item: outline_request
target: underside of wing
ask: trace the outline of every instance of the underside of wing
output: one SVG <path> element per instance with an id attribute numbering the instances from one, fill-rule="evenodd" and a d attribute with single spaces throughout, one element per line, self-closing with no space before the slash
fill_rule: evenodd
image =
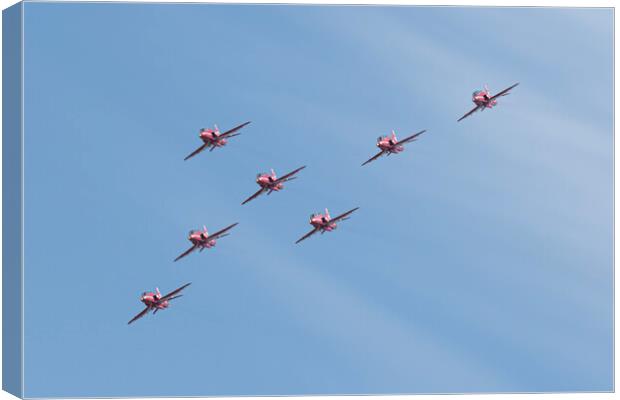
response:
<path id="1" fill-rule="evenodd" d="M 363 166 L 377 159 L 385 153 L 386 152 L 382 150 L 374 156 L 372 157 L 362 164 L 362 166 Z"/>
<path id="2" fill-rule="evenodd" d="M 344 213 L 338 216 L 331 219 L 330 222 L 337 222 L 337 221 L 345 218 L 351 214 L 358 209 L 360 208 L 358 207 L 355 208 Z"/>
<path id="3" fill-rule="evenodd" d="M 150 309 L 151 308 L 147 306 L 147 307 L 134 317 L 127 323 L 130 324 L 146 315 L 149 311 Z"/>
<path id="4" fill-rule="evenodd" d="M 254 199 L 263 193 L 266 189 L 262 188 L 255 193 L 244 201 L 242 202 L 242 206 L 243 205 L 250 201 Z"/>
<path id="5" fill-rule="evenodd" d="M 176 258 L 175 257 L 175 262 L 186 256 L 195 250 L 197 247 L 198 246 L 194 245 L 191 247 L 183 253 Z"/>
<path id="6" fill-rule="evenodd" d="M 187 160 L 198 154 L 204 150 L 208 145 L 206 144 L 204 144 L 201 146 L 189 155 L 188 156 L 183 159 L 186 160 Z"/>
<path id="7" fill-rule="evenodd" d="M 426 130 L 422 130 L 422 131 L 416 133 L 408 137 L 397 142 L 396 145 L 401 145 L 407 143 L 416 139 L 416 138 L 420 135 L 427 131 Z"/>
<path id="8" fill-rule="evenodd" d="M 306 167 L 307 166 L 303 166 L 299 168 L 298 168 L 291 172 L 279 178 L 275 181 L 275 183 L 279 183 L 284 181 L 286 180 L 300 171 Z"/>
<path id="9" fill-rule="evenodd" d="M 318 228 L 314 228 L 314 229 L 303 236 L 295 242 L 295 244 L 299 243 L 304 240 L 316 233 L 318 230 Z"/>
<path id="10" fill-rule="evenodd" d="M 456 121 L 459 122 L 472 114 L 477 111 L 480 107 L 481 106 L 477 106 L 475 107 L 460 118 Z"/>
<path id="11" fill-rule="evenodd" d="M 174 296 L 191 284 L 191 282 L 180 287 L 165 295 L 161 298 L 161 301 L 168 300 L 169 300 Z"/>
<path id="12" fill-rule="evenodd" d="M 224 138 L 230 136 L 235 132 L 249 124 L 252 121 L 249 121 L 242 124 L 223 133 L 219 135 L 219 138 Z"/>
<path id="13" fill-rule="evenodd" d="M 239 224 L 237 223 L 235 223 L 213 234 L 208 236 L 207 239 L 216 239 L 221 236 L 226 232 L 231 229 L 235 226 Z"/>
<path id="14" fill-rule="evenodd" d="M 490 100 L 492 100 L 504 95 L 508 94 L 509 91 L 515 87 L 519 85 L 519 83 L 517 83 L 503 90 L 491 97 L 490 96 Z"/>

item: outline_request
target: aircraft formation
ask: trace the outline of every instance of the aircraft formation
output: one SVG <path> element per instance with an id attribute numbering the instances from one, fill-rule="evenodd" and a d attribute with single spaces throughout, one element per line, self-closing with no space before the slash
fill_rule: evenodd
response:
<path id="1" fill-rule="evenodd" d="M 226 146 L 230 138 L 240 135 L 239 131 L 252 121 L 248 121 L 222 133 L 215 124 L 214 129 L 204 128 L 199 130 L 199 137 L 203 144 L 184 158 L 185 162 L 208 148 L 210 152 L 217 148 Z M 244 205 L 265 193 L 269 195 L 284 189 L 284 184 L 297 178 L 297 174 L 307 166 L 302 166 L 278 178 L 273 168 L 269 173 L 258 173 L 256 179 L 259 190 L 243 201 L 240 205 Z M 159 310 L 168 308 L 172 300 L 182 296 L 181 292 L 191 284 L 191 281 L 163 296 L 157 287 L 154 292 L 143 292 L 139 299 L 144 304 L 145 308 L 127 323 L 130 324 L 146 315 L 151 311 L 155 314 Z M 229 231 L 239 223 L 234 223 L 210 235 L 205 225 L 202 230 L 191 230 L 187 236 L 192 246 L 175 258 L 174 263 L 197 250 L 201 251 L 215 247 L 217 239 L 230 235 Z M 347 220 L 360 207 L 356 207 L 332 218 L 326 207 L 324 213 L 311 214 L 309 223 L 313 228 L 294 243 L 297 244 L 317 233 L 331 232 L 337 228 L 337 223 Z M 400 153 L 405 150 L 404 145 L 413 142 L 427 130 L 422 130 L 403 139 L 398 140 L 393 129 L 390 135 L 377 137 L 376 146 L 380 151 L 360 165 L 365 166 L 381 157 Z M 516 83 L 492 96 L 486 85 L 483 90 L 477 90 L 472 95 L 472 101 L 476 106 L 456 121 L 459 122 L 477 112 L 497 106 L 499 98 L 507 95 L 520 83 Z"/>

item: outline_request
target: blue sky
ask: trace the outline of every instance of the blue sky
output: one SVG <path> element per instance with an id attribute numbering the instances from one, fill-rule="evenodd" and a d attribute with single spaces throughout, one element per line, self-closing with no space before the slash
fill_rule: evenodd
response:
<path id="1" fill-rule="evenodd" d="M 612 390 L 612 10 L 606 9 L 359 7 L 26 3 L 25 8 L 25 396 L 231 395 Z M 194 283 L 170 309 L 127 326 L 126 322 L 141 309 L 138 294 L 158 286 L 165 292 L 190 281 Z M 197 129 L 215 124 L 225 129 L 247 120 L 254 121 L 225 148 L 182 161 L 198 144 Z M 282 173 L 303 165 L 309 166 L 282 192 L 239 206 L 256 188 L 255 173 L 273 168 Z M 360 167 L 375 151 L 375 138 L 393 129 L 402 135 L 425 129 L 429 130 L 401 155 Z M 240 224 L 212 250 L 172 262 L 188 246 L 186 231 L 205 225 L 212 231 L 234 222 Z M 357 206 L 362 207 L 335 232 L 293 244 L 307 230 L 309 213 L 328 207 L 333 215 Z M 471 92 L 486 83 L 495 92 L 516 82 L 522 83 L 494 109 L 456 122 L 471 106 Z"/>

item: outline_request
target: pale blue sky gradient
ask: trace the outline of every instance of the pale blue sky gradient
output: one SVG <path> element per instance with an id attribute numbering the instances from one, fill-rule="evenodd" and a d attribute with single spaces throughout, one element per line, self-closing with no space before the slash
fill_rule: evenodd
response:
<path id="1" fill-rule="evenodd" d="M 612 390 L 612 141 L 612 10 L 606 9 L 359 7 L 26 3 L 25 8 L 25 396 L 231 395 Z M 190 281 L 194 283 L 170 310 L 125 325 L 140 310 L 139 293 L 157 286 L 164 292 Z M 198 129 L 216 123 L 224 129 L 248 120 L 254 121 L 225 148 L 182 161 L 198 144 Z M 241 223 L 215 249 L 172 262 L 188 246 L 186 231 L 206 224 L 212 231 L 234 222 Z M 307 230 L 309 213 L 328 207 L 333 215 L 357 206 L 362 207 L 335 232 L 293 244 Z M 375 138 L 394 129 L 401 135 L 429 130 L 402 154 L 359 167 L 375 150 Z M 256 188 L 255 173 L 272 168 L 281 173 L 308 165 L 284 191 L 240 205 Z M 522 83 L 494 109 L 456 122 L 471 106 L 471 92 L 486 83 L 496 92 L 516 82 Z"/>

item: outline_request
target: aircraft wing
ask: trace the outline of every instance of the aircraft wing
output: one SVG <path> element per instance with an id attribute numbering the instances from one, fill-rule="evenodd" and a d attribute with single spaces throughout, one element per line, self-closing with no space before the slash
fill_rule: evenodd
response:
<path id="1" fill-rule="evenodd" d="M 294 243 L 297 244 L 311 236 L 317 232 L 318 232 L 319 229 L 318 228 L 314 228 L 314 229 L 303 236 L 298 240 Z"/>
<path id="2" fill-rule="evenodd" d="M 207 236 L 207 240 L 216 239 L 221 236 L 226 232 L 231 229 L 239 223 L 235 223 L 213 234 L 211 234 Z"/>
<path id="3" fill-rule="evenodd" d="M 176 258 L 175 258 L 174 262 L 175 262 L 186 256 L 195 250 L 198 246 L 194 245 L 191 247 L 183 253 Z"/>
<path id="4" fill-rule="evenodd" d="M 477 105 L 476 107 L 475 107 L 464 115 L 459 119 L 456 121 L 459 122 L 472 114 L 477 111 L 481 107 Z"/>
<path id="5" fill-rule="evenodd" d="M 258 191 L 244 201 L 242 202 L 242 206 L 243 205 L 250 201 L 254 199 L 264 192 L 266 189 L 261 187 Z"/>
<path id="6" fill-rule="evenodd" d="M 358 207 L 355 208 L 344 213 L 338 216 L 331 219 L 330 220 L 329 222 L 337 222 L 337 221 L 345 218 L 349 215 L 351 214 L 358 209 L 360 208 Z"/>
<path id="7" fill-rule="evenodd" d="M 178 293 L 184 289 L 188 286 L 191 285 L 191 282 L 182 286 L 163 296 L 160 300 L 161 301 L 169 300 Z"/>
<path id="8" fill-rule="evenodd" d="M 407 143 L 416 139 L 417 137 L 418 136 L 427 131 L 425 130 L 423 130 L 410 136 L 397 142 L 395 145 L 401 145 Z"/>
<path id="9" fill-rule="evenodd" d="M 252 121 L 249 121 L 242 124 L 223 133 L 218 136 L 220 138 L 224 138 L 228 136 L 232 136 L 232 134 L 250 123 Z"/>
<path id="10" fill-rule="evenodd" d="M 129 321 L 128 324 L 130 324 L 146 315 L 149 312 L 150 308 L 149 306 L 146 306 L 144 310 L 143 310 Z"/>
<path id="11" fill-rule="evenodd" d="M 384 149 L 374 156 L 372 157 L 362 164 L 362 166 L 363 166 L 377 159 L 385 153 Z"/>
<path id="12" fill-rule="evenodd" d="M 491 97 L 490 96 L 490 100 L 492 100 L 505 95 L 508 94 L 509 91 L 515 87 L 519 85 L 519 83 L 516 83 L 508 88 L 503 90 Z"/>
<path id="13" fill-rule="evenodd" d="M 298 168 L 291 172 L 277 179 L 276 179 L 274 183 L 278 183 L 283 182 L 300 171 L 306 167 L 307 166 L 303 166 L 299 168 Z"/>
<path id="14" fill-rule="evenodd" d="M 186 160 L 187 160 L 203 151 L 208 145 L 206 144 L 204 144 L 201 146 L 189 155 L 188 156 L 183 159 Z"/>

